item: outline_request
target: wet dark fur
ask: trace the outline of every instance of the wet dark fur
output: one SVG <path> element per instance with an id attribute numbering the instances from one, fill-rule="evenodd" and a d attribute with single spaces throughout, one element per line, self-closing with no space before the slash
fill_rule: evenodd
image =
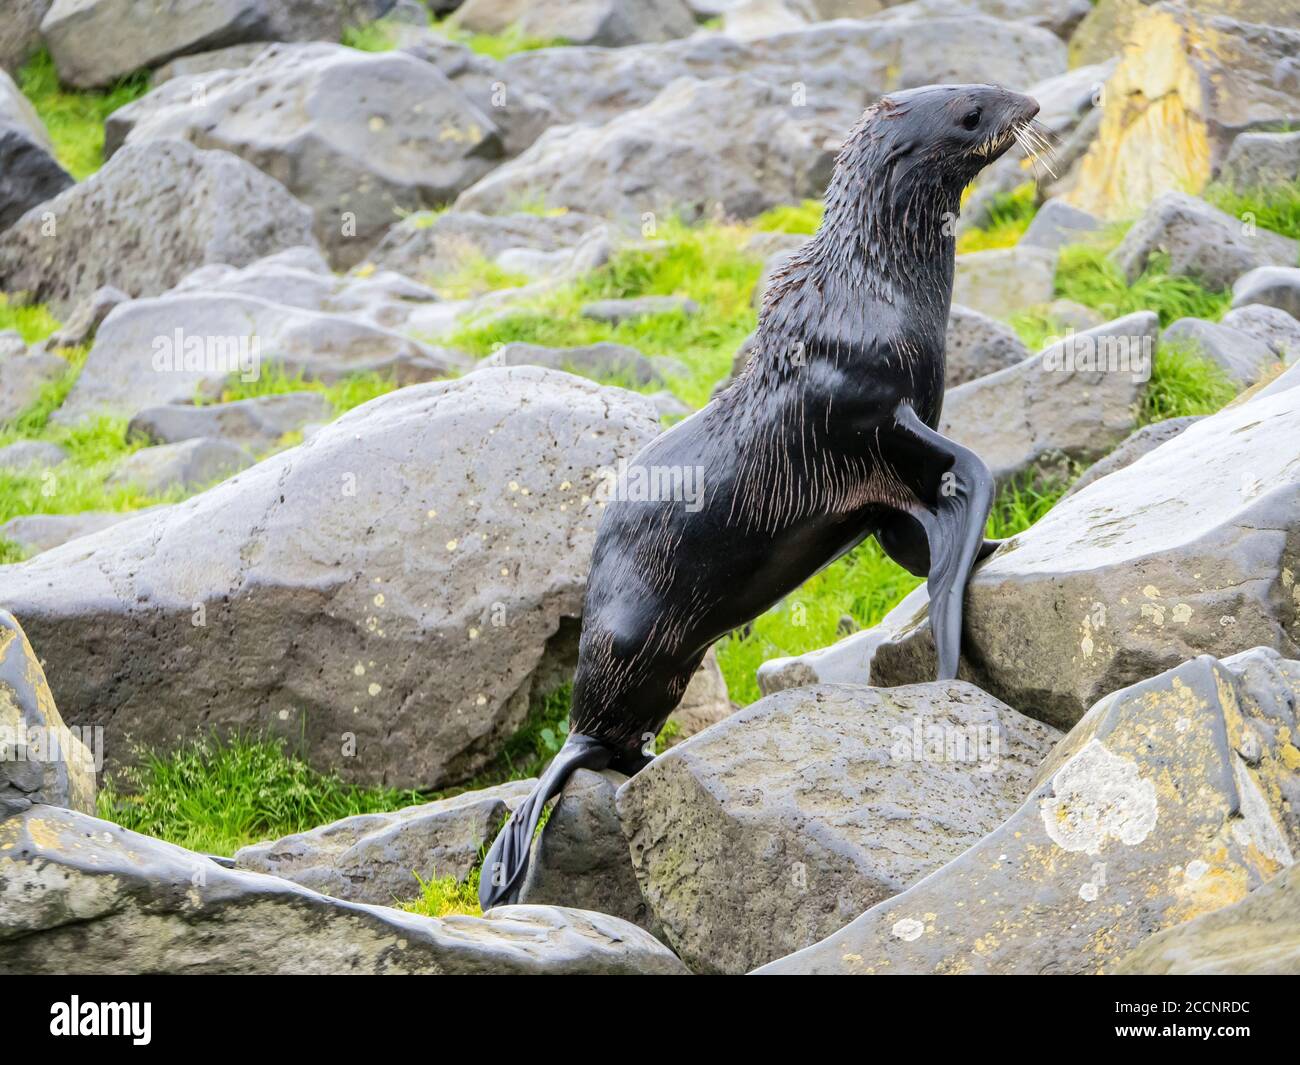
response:
<path id="1" fill-rule="evenodd" d="M 692 514 L 682 502 L 609 502 L 599 529 L 587 591 L 571 718 L 572 740 L 532 797 L 541 801 L 517 814 L 514 841 L 498 840 L 483 872 L 484 904 L 513 899 L 541 804 L 578 765 L 636 771 L 648 759 L 642 750 L 663 726 L 711 643 L 766 610 L 840 555 L 874 533 L 894 558 L 921 574 L 932 562 L 919 522 L 944 509 L 939 480 L 954 460 L 924 436 L 937 425 L 943 400 L 944 343 L 954 269 L 954 224 L 963 187 L 1011 143 L 1011 129 L 1036 113 L 1034 101 L 988 85 L 919 89 L 886 98 L 865 113 L 839 155 L 821 228 L 772 282 L 762 308 L 752 356 L 743 374 L 708 406 L 647 445 L 632 466 L 703 467 L 704 506 Z M 978 106 L 983 127 L 969 132 L 960 124 Z M 899 421 L 908 406 L 923 425 L 911 431 Z"/>

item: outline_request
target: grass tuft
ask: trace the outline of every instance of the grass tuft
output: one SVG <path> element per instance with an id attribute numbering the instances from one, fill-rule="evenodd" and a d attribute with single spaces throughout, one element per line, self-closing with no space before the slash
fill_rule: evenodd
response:
<path id="1" fill-rule="evenodd" d="M 1220 367 L 1186 344 L 1165 343 L 1158 348 L 1152 366 L 1152 375 L 1138 414 L 1139 425 L 1146 425 L 1176 417 L 1211 414 L 1221 409 L 1237 395 L 1237 388 Z"/>
<path id="2" fill-rule="evenodd" d="M 1248 220 L 1261 229 L 1269 230 L 1293 239 L 1300 240 L 1300 183 L 1294 182 L 1261 188 L 1236 191 L 1217 184 L 1206 187 L 1204 198 L 1222 210 L 1244 221 Z"/>
<path id="3" fill-rule="evenodd" d="M 1024 234 L 1037 211 L 1037 187 L 1031 180 L 1010 191 L 996 195 L 988 210 L 988 219 L 985 225 L 967 230 L 958 237 L 956 249 L 957 254 L 1010 247 L 1016 244 Z"/>
<path id="4" fill-rule="evenodd" d="M 1231 304 L 1231 292 L 1210 292 L 1192 277 L 1170 275 L 1168 255 L 1152 255 L 1145 270 L 1132 284 L 1128 283 L 1104 244 L 1075 244 L 1062 249 L 1056 276 L 1056 295 L 1094 308 L 1110 320 L 1141 310 L 1150 310 L 1158 314 L 1162 327 L 1184 316 L 1218 321 Z"/>

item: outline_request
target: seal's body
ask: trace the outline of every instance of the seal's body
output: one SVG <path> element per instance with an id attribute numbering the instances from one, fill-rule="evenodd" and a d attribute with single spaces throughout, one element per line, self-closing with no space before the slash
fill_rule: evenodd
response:
<path id="1" fill-rule="evenodd" d="M 956 676 L 963 590 L 972 564 L 993 547 L 981 535 L 992 500 L 992 480 L 979 458 L 936 433 L 943 397 L 945 337 L 954 269 L 954 227 L 961 191 L 982 167 L 1001 155 L 1038 110 L 1034 100 L 991 86 L 947 86 L 914 90 L 887 97 L 865 114 L 841 152 L 827 196 L 823 226 L 768 287 L 749 364 L 733 385 L 702 410 L 653 441 L 632 462 L 631 469 L 698 473 L 704 492 L 696 500 L 612 498 L 600 524 L 588 583 L 568 742 L 493 845 L 484 867 L 479 895 L 484 908 L 516 898 L 531 839 L 545 803 L 578 766 L 636 772 L 650 758 L 647 752 L 712 642 L 763 612 L 840 555 L 874 533 L 890 556 L 914 573 L 927 575 L 940 679 Z"/>

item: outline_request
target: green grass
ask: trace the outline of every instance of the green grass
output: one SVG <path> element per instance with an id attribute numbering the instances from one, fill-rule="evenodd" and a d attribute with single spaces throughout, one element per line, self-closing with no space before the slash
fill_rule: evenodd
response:
<path id="1" fill-rule="evenodd" d="M 384 52 L 395 48 L 395 35 L 392 28 L 381 22 L 372 22 L 357 26 L 345 27 L 341 36 L 341 44 L 357 50 L 371 52 Z"/>
<path id="2" fill-rule="evenodd" d="M 98 170 L 103 163 L 104 123 L 109 114 L 143 95 L 148 90 L 148 75 L 144 72 L 134 73 L 104 91 L 81 91 L 65 88 L 59 82 L 53 61 L 46 50 L 41 50 L 22 68 L 17 79 L 20 89 L 32 103 L 49 132 L 58 160 L 75 179 L 81 180 Z"/>
<path id="3" fill-rule="evenodd" d="M 416 874 L 422 893 L 418 899 L 400 904 L 399 908 L 416 914 L 438 918 L 453 915 L 482 916 L 478 900 L 478 890 L 483 856 L 481 853 L 480 860 L 465 881 L 459 881 L 453 876 L 425 880 Z"/>
<path id="4" fill-rule="evenodd" d="M 1162 327 L 1184 317 L 1194 317 L 1217 321 L 1230 306 L 1231 292 L 1209 292 L 1193 278 L 1170 275 L 1168 255 L 1152 255 L 1145 270 L 1132 284 L 1128 283 L 1119 267 L 1109 256 L 1106 243 L 1070 245 L 1062 249 L 1056 275 L 1056 296 L 1092 307 L 1110 320 L 1141 310 L 1150 310 L 1158 314 Z"/>
<path id="5" fill-rule="evenodd" d="M 29 346 L 47 338 L 60 328 L 60 323 L 43 304 L 26 304 L 13 302 L 4 294 L 0 292 L 0 331 L 16 330 Z"/>
<path id="6" fill-rule="evenodd" d="M 778 232 L 809 235 L 815 233 L 823 217 L 823 203 L 818 200 L 804 200 L 800 205 L 781 205 L 770 209 L 757 217 L 752 224 L 755 229 L 765 232 Z"/>
<path id="7" fill-rule="evenodd" d="M 1236 397 L 1237 388 L 1220 367 L 1188 346 L 1168 343 L 1158 347 L 1152 366 L 1152 375 L 1139 410 L 1139 425 L 1145 425 L 1175 417 L 1212 414 Z"/>
<path id="8" fill-rule="evenodd" d="M 478 53 L 500 60 L 519 52 L 563 45 L 565 41 L 558 38 L 546 38 L 525 34 L 516 26 L 511 26 L 498 35 L 474 33 L 461 29 L 452 19 L 430 20 L 430 28 L 451 42 L 463 45 Z M 341 43 L 354 49 L 371 52 L 383 52 L 393 49 L 398 42 L 394 28 L 380 21 L 346 28 L 341 36 Z"/>
<path id="9" fill-rule="evenodd" d="M 331 383 L 307 379 L 299 374 L 290 374 L 277 364 L 263 366 L 262 372 L 251 382 L 233 376 L 216 400 L 198 396 L 194 400 L 197 405 L 216 402 L 232 402 L 240 400 L 295 392 L 310 391 L 321 393 L 332 404 L 336 416 L 400 387 L 391 376 L 378 373 L 353 374 Z"/>
<path id="10" fill-rule="evenodd" d="M 1222 210 L 1243 220 L 1249 217 L 1259 228 L 1269 230 L 1300 241 L 1300 183 L 1290 183 L 1269 187 L 1238 191 L 1217 184 L 1207 187 L 1203 197 Z"/>
<path id="11" fill-rule="evenodd" d="M 970 252 L 1010 247 L 1016 244 L 1027 229 L 1037 210 L 1037 190 L 1034 182 L 1026 182 L 1013 190 L 997 195 L 990 206 L 988 220 L 984 226 L 969 229 L 958 237 L 956 249 L 959 254 Z"/>
<path id="12" fill-rule="evenodd" d="M 139 763 L 107 777 L 97 799 L 98 815 L 123 827 L 205 853 L 229 855 L 244 845 L 306 830 L 353 814 L 389 811 L 424 801 L 419 792 L 352 786 L 331 775 L 320 774 L 274 739 L 210 738 L 196 740 L 165 756 L 144 752 Z"/>
<path id="13" fill-rule="evenodd" d="M 616 251 L 610 262 L 586 277 L 513 309 L 508 315 L 470 323 L 439 339 L 439 343 L 482 357 L 504 344 L 518 341 L 557 347 L 579 346 L 606 340 L 629 345 L 651 356 L 670 356 L 686 366 L 687 375 L 669 380 L 669 387 L 691 406 L 703 406 L 716 382 L 727 374 L 735 351 L 757 322 L 749 298 L 762 270 L 761 262 L 739 250 L 753 231 L 741 226 L 725 225 L 692 228 L 673 220 L 660 225 L 658 235 L 645 246 Z M 674 311 L 612 326 L 580 317 L 581 306 L 591 301 L 646 295 L 678 295 L 693 298 L 701 307 L 693 317 Z"/>

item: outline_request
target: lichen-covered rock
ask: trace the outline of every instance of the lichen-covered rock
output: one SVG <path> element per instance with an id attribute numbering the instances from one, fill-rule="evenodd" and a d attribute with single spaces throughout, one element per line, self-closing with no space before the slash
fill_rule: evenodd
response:
<path id="1" fill-rule="evenodd" d="M 388 813 L 358 814 L 305 832 L 244 847 L 234 854 L 235 868 L 277 876 L 330 896 L 356 902 L 384 905 L 420 896 L 420 881 L 451 876 L 462 881 L 473 869 L 482 848 L 492 840 L 500 826 L 537 781 L 519 780 Z"/>
<path id="2" fill-rule="evenodd" d="M 1169 192 L 1159 195 L 1127 233 L 1112 255 L 1131 283 L 1147 268 L 1153 253 L 1168 255 L 1170 274 L 1192 276 L 1211 289 L 1229 288 L 1241 275 L 1261 266 L 1291 266 L 1300 254 L 1300 243 L 1234 217 L 1195 197 L 1178 192 Z"/>
<path id="3" fill-rule="evenodd" d="M 890 690 L 844 685 L 796 689 L 767 697 L 656 759 L 619 790 L 615 800 L 643 894 L 678 954 L 695 971 L 737 973 L 814 942 L 873 904 L 916 882 L 990 832 L 1021 804 L 1039 764 L 1060 736 L 964 683 L 931 683 Z"/>
<path id="4" fill-rule="evenodd" d="M 114 112 L 106 132 L 106 149 L 170 138 L 231 152 L 281 181 L 314 212 L 315 233 L 337 266 L 358 263 L 400 213 L 444 205 L 503 158 L 501 136 L 490 115 L 476 106 L 432 65 L 402 52 L 367 53 L 337 45 L 314 43 L 270 47 L 247 67 L 169 81 L 146 96 Z"/>
<path id="5" fill-rule="evenodd" d="M 1294 369 L 1252 398 L 1200 420 L 1163 445 L 1057 504 L 1049 513 L 976 568 L 967 587 L 961 676 L 1036 717 L 1067 728 L 1104 695 L 1203 653 L 1223 657 L 1254 646 L 1272 646 L 1288 657 L 1300 657 L 1300 608 L 1295 594 L 1300 567 L 1300 461 L 1278 442 L 1300 438 L 1300 408 L 1291 389 L 1280 387 Z M 933 645 L 924 613 L 909 630 L 876 648 L 871 670 L 874 684 L 908 683 L 934 675 Z"/>
<path id="6" fill-rule="evenodd" d="M 521 367 L 478 371 L 460 379 L 402 388 L 350 411 L 297 447 L 278 454 L 199 496 L 16 565 L 0 567 L 0 600 L 22 618 L 30 639 L 49 656 L 50 682 L 68 722 L 112 724 L 105 753 L 110 767 L 129 756 L 132 743 L 168 750 L 195 730 L 233 730 L 291 736 L 314 766 L 354 781 L 431 788 L 466 779 L 483 767 L 524 720 L 537 675 L 554 665 L 547 652 L 563 625 L 579 617 L 599 507 L 595 494 L 602 470 L 630 457 L 660 431 L 654 406 L 642 396 L 555 371 Z"/>
<path id="7" fill-rule="evenodd" d="M 280 878 L 223 868 L 204 856 L 82 814 L 38 806 L 0 823 L 0 969 L 10 974 L 408 974 L 685 974 L 685 968 L 664 946 L 639 928 L 606 915 L 542 906 L 501 908 L 485 918 L 454 916 L 438 919 L 326 897 Z"/>
<path id="8" fill-rule="evenodd" d="M 1300 975 L 1300 865 L 1292 865 L 1236 903 L 1161 932 L 1147 939 L 1112 970 L 1118 975 Z"/>
<path id="9" fill-rule="evenodd" d="M 160 141 L 120 151 L 98 173 L 27 213 L 0 236 L 0 290 L 27 293 L 32 300 L 50 304 L 55 314 L 67 314 L 105 285 L 112 285 L 134 297 L 158 295 L 204 263 L 222 263 L 241 266 L 286 248 L 313 243 L 310 212 L 277 181 L 227 152 L 201 151 L 184 142 Z"/>
<path id="10" fill-rule="evenodd" d="M 102 738 L 68 730 L 57 708 L 41 665 L 17 620 L 7 611 L 0 608 L 0 819 L 37 803 L 65 807 L 87 813 L 95 811 L 96 752 L 102 755 Z"/>
<path id="11" fill-rule="evenodd" d="M 1139 312 L 1081 333 L 1069 334 L 1037 355 L 953 389 L 946 396 L 939 431 L 979 453 L 999 481 L 1006 482 L 1030 469 L 1057 473 L 1063 461 L 1095 462 L 1123 440 L 1136 425 L 1136 404 L 1147 388 L 1158 332 L 1158 320 L 1152 312 Z"/>
<path id="12" fill-rule="evenodd" d="M 1300 662 L 1285 660 L 1269 649 L 1257 649 L 1219 661 L 1206 655 L 1101 699 L 1044 763 L 1029 798 L 1002 826 L 928 878 L 870 910 L 824 941 L 760 969 L 762 973 L 878 974 L 941 973 L 1073 974 L 1107 972 L 1148 935 L 1233 904 L 1293 862 L 1300 840 L 1300 753 L 1294 745 L 1300 689 Z"/>
<path id="13" fill-rule="evenodd" d="M 1132 17 L 1123 33 L 1123 59 L 1107 83 L 1100 130 L 1080 166 L 1078 178 L 1065 197 L 1077 207 L 1108 220 L 1130 217 L 1170 188 L 1199 193 L 1223 165 L 1234 137 L 1242 130 L 1293 125 L 1300 119 L 1300 103 L 1289 68 L 1300 47 L 1300 20 L 1288 0 L 1228 0 L 1224 3 L 1159 3 L 1149 7 L 1123 0 Z M 1076 62 L 1094 61 L 1090 56 L 1076 56 Z"/>
<path id="14" fill-rule="evenodd" d="M 568 780 L 532 850 L 526 875 L 519 897 L 521 904 L 547 904 L 605 913 L 626 920 L 661 938 L 662 934 L 641 893 L 616 808 L 615 793 L 628 778 L 612 770 L 597 772 L 580 769 Z"/>

